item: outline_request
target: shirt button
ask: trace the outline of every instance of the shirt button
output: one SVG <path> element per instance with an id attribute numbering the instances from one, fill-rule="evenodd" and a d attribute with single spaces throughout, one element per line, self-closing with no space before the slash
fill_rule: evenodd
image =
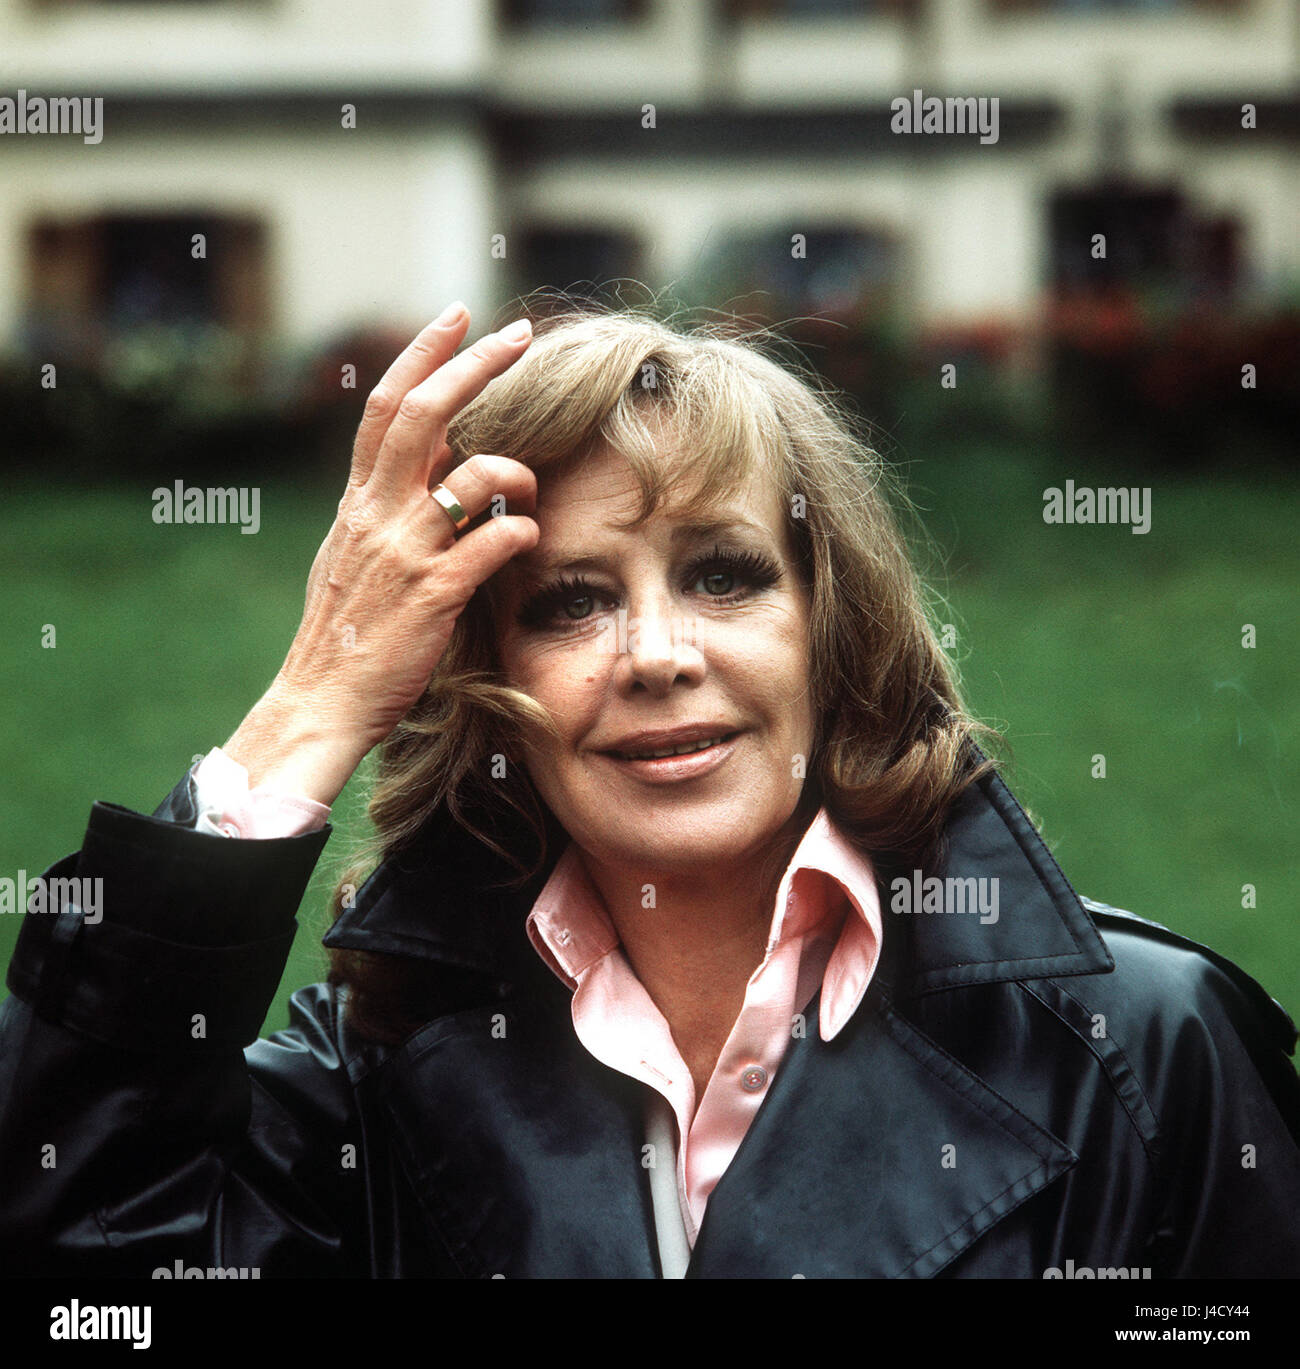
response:
<path id="1" fill-rule="evenodd" d="M 556 938 L 558 943 L 562 946 L 566 946 L 570 943 L 572 936 L 570 929 L 564 928 L 559 931 Z"/>
<path id="2" fill-rule="evenodd" d="M 765 1085 L 768 1077 L 767 1072 L 763 1067 L 755 1065 L 745 1069 L 741 1076 L 741 1085 L 744 1090 L 751 1093 L 759 1092 Z"/>

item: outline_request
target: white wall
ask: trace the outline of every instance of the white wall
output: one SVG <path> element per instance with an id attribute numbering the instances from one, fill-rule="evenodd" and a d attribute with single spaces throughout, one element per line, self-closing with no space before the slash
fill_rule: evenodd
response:
<path id="1" fill-rule="evenodd" d="M 413 81 L 458 85 L 477 80 L 488 59 L 493 29 L 491 0 L 273 0 L 228 0 L 207 5 L 32 4 L 27 0 L 0 0 L 0 87 L 35 80 L 68 87 L 67 93 L 94 94 L 95 82 L 110 82 L 114 88 L 156 91 L 253 87 L 308 88 L 322 81 L 404 87 Z"/>
<path id="2" fill-rule="evenodd" d="M 340 329 L 363 323 L 407 323 L 418 329 L 458 295 L 484 321 L 497 299 L 497 273 L 489 256 L 493 198 L 490 161 L 470 130 L 450 126 L 428 133 L 378 134 L 332 132 L 328 138 L 302 126 L 248 131 L 222 148 L 204 136 L 161 129 L 144 138 L 120 135 L 88 148 L 75 139 L 14 140 L 0 165 L 6 192 L 0 198 L 0 336 L 13 332 L 23 271 L 21 228 L 31 218 L 115 213 L 228 212 L 259 216 L 269 227 L 272 322 L 278 336 L 298 344 L 308 344 Z"/>
<path id="3" fill-rule="evenodd" d="M 516 109 L 625 110 L 633 128 L 642 102 L 657 103 L 660 121 L 722 93 L 753 107 L 878 107 L 919 80 L 934 93 L 1061 100 L 1065 125 L 1049 144 L 1026 150 L 1003 144 L 911 163 L 838 149 L 831 158 L 693 158 L 679 162 L 555 159 L 503 179 L 470 115 L 434 116 L 396 132 L 361 124 L 344 138 L 308 112 L 273 127 L 212 123 L 204 133 L 159 128 L 141 135 L 114 129 L 110 105 L 102 144 L 55 138 L 0 138 L 0 339 L 12 335 L 23 271 L 21 230 L 30 215 L 193 208 L 259 213 L 270 223 L 275 327 L 297 343 L 370 319 L 417 325 L 458 294 L 483 324 L 507 295 L 508 264 L 490 258 L 489 237 L 530 221 L 623 228 L 647 244 L 652 287 L 679 278 L 727 227 L 833 219 L 891 232 L 904 243 L 903 297 L 918 324 L 1031 313 L 1042 280 L 1046 197 L 1054 187 L 1094 178 L 1114 76 L 1132 119 L 1134 167 L 1141 175 L 1177 183 L 1203 206 L 1233 211 L 1246 224 L 1248 255 L 1265 286 L 1300 278 L 1300 174 L 1292 148 L 1265 139 L 1240 146 L 1176 138 L 1164 113 L 1173 97 L 1268 95 L 1293 88 L 1300 65 L 1300 7 L 1291 0 L 1253 0 L 1228 14 L 1189 10 L 1134 16 L 993 15 L 982 0 L 938 0 L 915 31 L 896 19 L 810 23 L 751 22 L 716 31 L 703 0 L 653 0 L 644 24 L 577 32 L 495 32 L 493 0 L 306 0 L 197 7 L 30 5 L 24 0 L 0 0 L 0 89 L 93 95 L 96 81 L 149 93 L 377 89 L 484 94 Z"/>

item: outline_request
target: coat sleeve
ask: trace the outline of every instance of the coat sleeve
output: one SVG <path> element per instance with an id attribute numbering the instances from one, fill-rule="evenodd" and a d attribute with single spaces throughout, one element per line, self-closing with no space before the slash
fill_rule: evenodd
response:
<path id="1" fill-rule="evenodd" d="M 1142 990 L 1144 1031 L 1128 1043 L 1126 1063 L 1143 1085 L 1159 1127 L 1155 1149 L 1161 1180 L 1161 1202 L 1148 1250 L 1157 1278 L 1294 1278 L 1300 1276 L 1300 1085 L 1292 1061 L 1297 1031 L 1284 1009 L 1250 976 L 1225 958 L 1160 926 L 1105 907 L 1101 925 L 1140 929 L 1125 945 Z M 1127 1011 L 1115 1007 L 1112 1020 L 1122 1023 Z"/>
<path id="2" fill-rule="evenodd" d="M 360 1146 L 354 1099 L 341 1053 L 336 994 L 321 984 L 294 995 L 289 1029 L 264 1042 L 256 1039 L 285 967 L 300 899 L 331 829 L 283 839 L 233 840 L 97 802 L 81 850 L 46 871 L 47 909 L 29 907 L 7 975 L 11 995 L 0 1007 L 0 1274 L 149 1276 L 175 1267 L 250 1271 L 242 1277 L 349 1274 L 365 1245 L 356 1153 Z M 175 817 L 186 799 L 180 785 L 158 813 Z"/>

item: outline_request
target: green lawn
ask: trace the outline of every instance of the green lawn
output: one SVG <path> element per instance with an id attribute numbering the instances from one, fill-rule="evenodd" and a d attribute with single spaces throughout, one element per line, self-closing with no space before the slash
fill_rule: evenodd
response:
<path id="1" fill-rule="evenodd" d="M 1078 891 L 1138 913 L 1212 946 L 1252 972 L 1294 1015 L 1300 1015 L 1300 944 L 1296 917 L 1299 694 L 1295 688 L 1298 492 L 1216 479 L 1182 485 L 1165 479 L 1054 467 L 1049 481 L 1031 462 L 976 448 L 960 461 L 912 471 L 914 484 L 927 484 L 928 527 L 948 553 L 948 597 L 964 649 L 961 668 L 977 715 L 1002 728 L 1012 749 L 1011 787 L 1036 816 L 1059 863 Z M 1124 527 L 1049 525 L 1041 521 L 1043 487 L 1069 477 L 1079 484 L 1141 483 L 1152 487 L 1152 529 L 1139 535 Z M 1257 907 L 1242 909 L 1242 885 L 1255 885 Z M 1106 778 L 1092 779 L 1092 756 L 1105 756 Z M 1255 626 L 1257 646 L 1243 649 L 1244 624 Z"/>
<path id="2" fill-rule="evenodd" d="M 956 625 L 965 683 L 976 712 L 1004 730 L 1013 752 L 1012 788 L 1042 823 L 1057 860 L 1079 891 L 1137 912 L 1215 947 L 1250 970 L 1292 1013 L 1300 1016 L 1300 952 L 1295 927 L 1297 771 L 1300 701 L 1295 688 L 1298 490 L 1216 480 L 1185 484 L 1127 475 L 1154 488 L 1152 530 L 1143 537 L 1124 527 L 1048 526 L 1040 519 L 1044 484 L 1120 483 L 1097 472 L 1044 466 L 1008 449 L 973 447 L 956 456 L 912 465 L 908 473 L 935 543 L 945 555 L 943 621 Z M 0 875 L 34 874 L 79 845 L 91 802 L 101 798 L 149 812 L 197 754 L 223 742 L 270 681 L 297 624 L 307 569 L 337 505 L 338 490 L 264 485 L 258 536 L 225 527 L 155 525 L 149 488 L 87 492 L 27 485 L 0 504 L 3 654 L 0 671 L 7 711 L 0 761 Z M 300 934 L 265 1031 L 281 1028 L 292 989 L 323 976 L 326 890 L 349 842 L 361 835 L 362 780 L 354 779 L 335 810 L 337 829 L 305 901 Z M 7 961 L 18 927 L 14 917 L 0 919 L 0 959 Z M 1243 910 L 1241 887 L 1256 886 L 1258 907 Z M 1106 756 L 1107 778 L 1091 778 L 1093 755 Z M 1245 623 L 1257 627 L 1256 649 L 1240 645 Z M 45 623 L 57 629 L 55 649 L 40 646 Z"/>

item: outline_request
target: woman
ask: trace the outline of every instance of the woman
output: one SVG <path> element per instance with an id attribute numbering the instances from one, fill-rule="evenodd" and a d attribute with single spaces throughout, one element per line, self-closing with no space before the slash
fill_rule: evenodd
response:
<path id="1" fill-rule="evenodd" d="M 1077 897 L 976 743 L 884 498 L 881 466 L 822 394 L 745 344 L 627 314 L 582 310 L 488 336 L 456 356 L 469 317 L 454 305 L 398 359 L 367 402 L 339 515 L 312 568 L 303 621 L 277 679 L 231 739 L 181 782 L 152 819 L 97 803 L 82 851 L 48 872 L 75 894 L 102 879 L 102 916 L 65 894 L 59 916 L 26 919 L 0 1015 L 5 1191 L 0 1218 L 7 1267 L 168 1276 L 184 1268 L 226 1266 L 272 1275 L 929 1277 L 1183 1277 L 1299 1273 L 1300 1100 L 1287 1015 L 1235 966 L 1155 925 Z M 293 935 L 293 914 L 328 833 L 327 810 L 364 755 L 384 743 L 372 811 L 384 859 L 364 887 L 341 883 L 330 982 L 296 993 L 290 1029 L 255 1042 Z"/>

